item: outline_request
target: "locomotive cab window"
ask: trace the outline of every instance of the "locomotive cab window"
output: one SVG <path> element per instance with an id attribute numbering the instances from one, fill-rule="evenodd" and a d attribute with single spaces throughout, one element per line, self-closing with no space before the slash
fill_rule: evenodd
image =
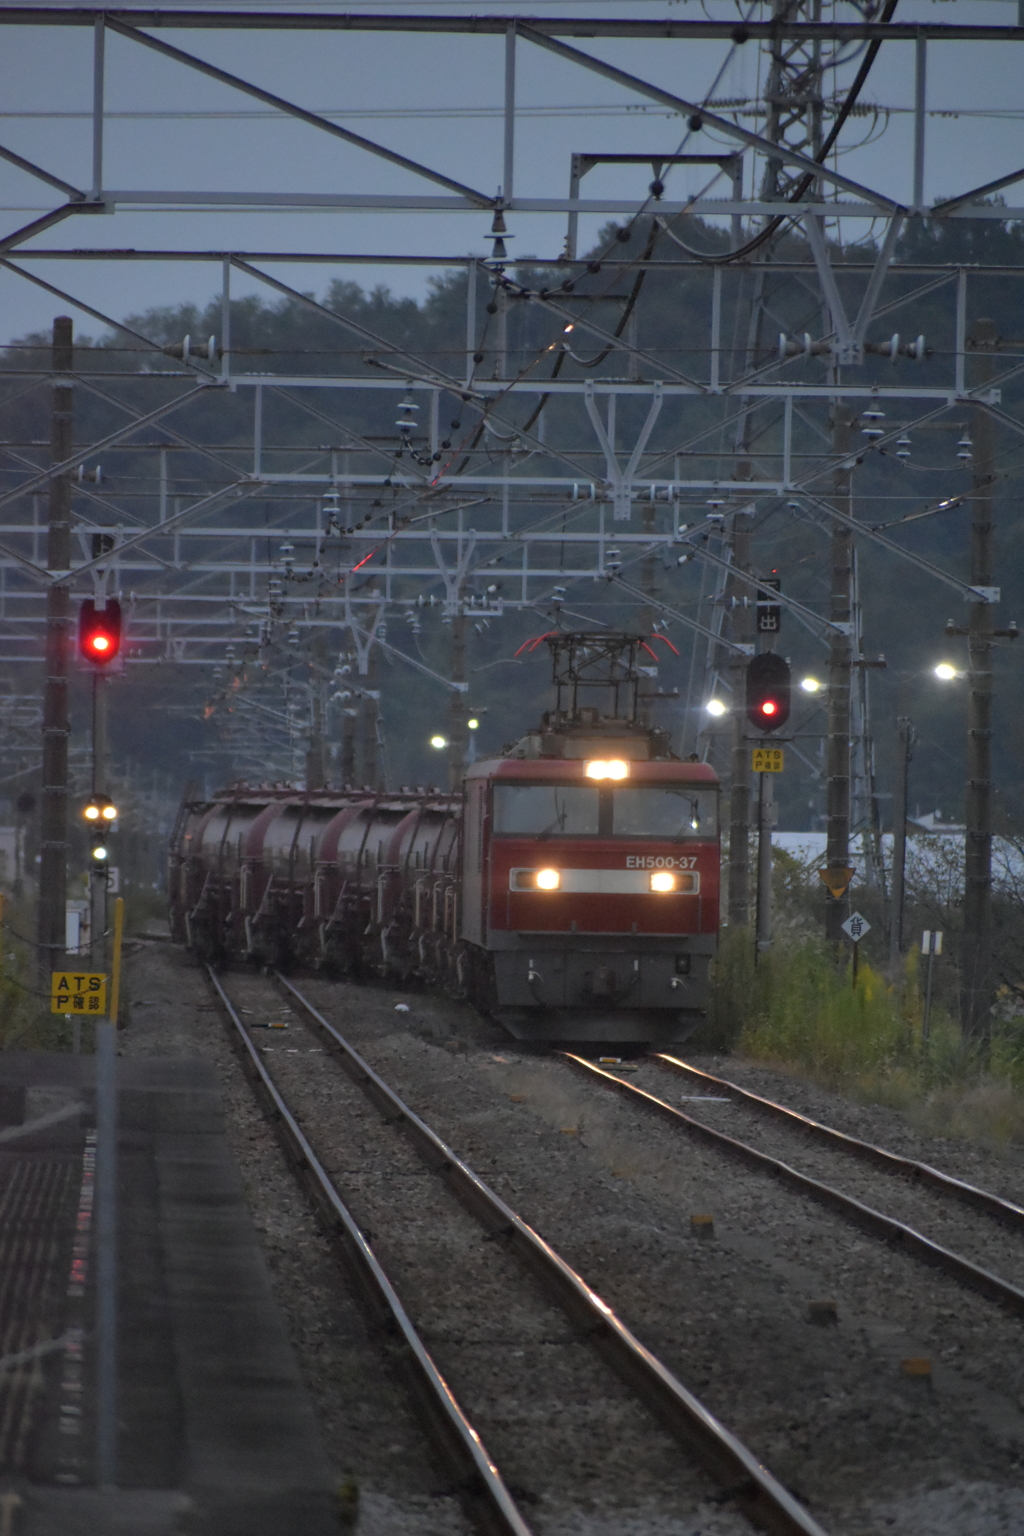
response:
<path id="1" fill-rule="evenodd" d="M 718 797 L 716 793 L 682 784 L 661 784 L 657 785 L 620 787 L 608 792 L 613 798 L 612 835 L 635 837 L 655 837 L 674 840 L 685 838 L 715 839 L 718 834 Z"/>
<path id="2" fill-rule="evenodd" d="M 495 834 L 537 836 L 596 836 L 599 831 L 600 802 L 601 792 L 596 787 L 564 785 L 522 784 L 501 784 L 494 787 L 493 798 L 494 811 L 493 826 Z"/>
<path id="3" fill-rule="evenodd" d="M 542 837 L 593 836 L 647 837 L 674 840 L 689 838 L 714 839 L 718 836 L 718 797 L 713 791 L 682 784 L 635 785 L 610 787 L 527 784 L 496 784 L 493 792 L 494 834 Z"/>

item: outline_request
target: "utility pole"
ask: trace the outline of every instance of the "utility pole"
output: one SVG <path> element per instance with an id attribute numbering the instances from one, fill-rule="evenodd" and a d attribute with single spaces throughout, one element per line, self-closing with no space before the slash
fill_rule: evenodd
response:
<path id="1" fill-rule="evenodd" d="M 460 788 L 465 770 L 468 740 L 466 692 L 453 688 L 449 694 L 448 765 L 449 790 L 455 792 Z M 452 683 L 464 683 L 466 679 L 466 619 L 460 586 L 451 620 L 451 648 L 450 675 Z"/>
<path id="2" fill-rule="evenodd" d="M 312 641 L 309 689 L 310 693 L 310 742 L 307 754 L 305 780 L 307 792 L 325 787 L 327 777 L 324 738 L 324 678 L 326 667 L 326 640 L 323 632 L 319 630 Z"/>
<path id="3" fill-rule="evenodd" d="M 852 533 L 848 525 L 835 523 L 831 536 L 831 588 L 830 617 L 834 627 L 830 638 L 827 761 L 827 829 L 826 866 L 829 872 L 849 868 L 851 728 Z M 849 408 L 837 399 L 833 427 L 833 451 L 840 461 L 834 475 L 833 503 L 847 515 L 852 515 L 851 469 L 848 461 L 851 420 Z M 836 945 L 843 941 L 842 925 L 849 907 L 845 894 L 836 898 L 826 889 L 825 938 Z"/>
<path id="4" fill-rule="evenodd" d="M 739 577 L 749 570 L 751 538 L 751 518 L 746 508 L 733 513 L 732 536 L 732 558 L 737 575 L 732 579 L 732 629 L 735 642 L 748 648 L 747 654 L 734 654 L 731 667 L 733 736 L 730 793 L 730 820 L 728 913 L 730 926 L 747 927 L 750 919 L 750 872 L 749 863 L 750 777 L 745 705 L 746 671 L 754 641 L 756 609 L 753 602 L 753 588 Z"/>
<path id="5" fill-rule="evenodd" d="M 354 786 L 356 782 L 356 726 L 358 711 L 349 705 L 342 709 L 341 726 L 341 740 L 339 752 L 339 778 L 342 786 Z"/>
<path id="6" fill-rule="evenodd" d="M 893 818 L 893 846 L 890 930 L 890 963 L 894 966 L 899 963 L 902 953 L 905 892 L 906 835 L 909 769 L 915 737 L 912 722 L 908 717 L 900 717 L 898 721 L 899 753 L 895 786 Z"/>
<path id="7" fill-rule="evenodd" d="M 93 674 L 92 723 L 92 798 L 95 803 L 107 795 L 107 757 L 108 753 L 107 708 L 107 678 L 98 668 Z M 106 860 L 90 859 L 90 952 L 94 970 L 106 970 L 106 945 L 108 872 Z"/>
<path id="8" fill-rule="evenodd" d="M 43 753 L 38 931 L 38 967 L 44 991 L 49 991 L 49 972 L 64 969 L 68 838 L 67 818 L 69 717 L 68 710 L 71 603 L 69 587 L 52 582 L 47 591 L 45 674 L 43 702 Z M 68 377 L 73 369 L 73 325 L 70 317 L 61 316 L 54 319 L 52 337 L 51 466 L 66 461 L 73 453 L 73 387 Z M 50 572 L 67 572 L 71 562 L 71 476 L 65 473 L 50 480 L 47 568 Z"/>
<path id="9" fill-rule="evenodd" d="M 369 652 L 367 664 L 366 686 L 362 694 L 362 735 L 363 761 L 362 780 L 364 785 L 374 790 L 381 789 L 378 744 L 379 714 L 379 698 L 377 649 L 374 645 Z"/>
<path id="10" fill-rule="evenodd" d="M 772 941 L 772 834 L 775 822 L 775 810 L 773 790 L 773 774 L 760 771 L 758 775 L 759 782 L 758 809 L 757 900 L 756 910 L 755 959 L 770 950 Z"/>
<path id="11" fill-rule="evenodd" d="M 991 879 L 992 699 L 993 604 L 980 600 L 969 605 L 968 648 L 969 661 L 966 754 L 964 926 L 962 952 L 961 1027 L 964 1040 L 988 1048 L 992 994 Z M 993 473 L 994 423 L 983 406 L 975 406 L 973 418 L 973 483 L 970 543 L 970 584 L 979 588 L 993 585 Z M 980 351 L 977 384 L 984 385 L 992 376 L 997 334 L 991 319 L 978 319 L 974 339 Z"/>

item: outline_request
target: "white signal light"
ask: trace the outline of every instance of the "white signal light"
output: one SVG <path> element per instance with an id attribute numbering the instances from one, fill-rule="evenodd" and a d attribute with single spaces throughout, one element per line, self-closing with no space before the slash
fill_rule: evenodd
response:
<path id="1" fill-rule="evenodd" d="M 545 868 L 536 872 L 535 883 L 537 888 L 543 890 L 557 890 L 560 885 L 560 874 L 558 870 L 551 868 Z"/>
<path id="2" fill-rule="evenodd" d="M 650 888 L 652 892 L 667 893 L 675 890 L 677 882 L 674 874 L 667 871 L 656 871 L 650 875 Z"/>
<path id="3" fill-rule="evenodd" d="M 98 861 L 105 861 L 108 857 L 108 851 L 104 845 L 98 844 L 92 848 L 92 857 Z"/>
<path id="4" fill-rule="evenodd" d="M 624 760 L 612 759 L 614 760 L 594 760 L 585 764 L 585 776 L 593 780 L 601 780 L 608 779 L 619 781 L 626 779 L 629 775 L 629 763 Z"/>

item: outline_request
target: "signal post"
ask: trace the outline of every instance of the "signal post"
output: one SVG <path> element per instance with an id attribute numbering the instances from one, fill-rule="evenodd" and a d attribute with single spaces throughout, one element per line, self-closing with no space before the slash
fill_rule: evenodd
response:
<path id="1" fill-rule="evenodd" d="M 117 809 L 107 792 L 107 738 L 108 670 L 120 656 L 122 633 L 121 608 L 116 599 L 83 600 L 79 615 L 78 642 L 79 655 L 92 673 L 93 694 L 92 729 L 92 795 L 83 813 L 90 833 L 90 947 L 93 965 L 101 968 L 105 965 L 108 890 L 109 886 L 107 837 L 117 816 Z"/>
<path id="2" fill-rule="evenodd" d="M 69 717 L 68 712 L 68 659 L 71 606 L 69 588 L 53 579 L 47 590 L 45 676 L 43 699 L 43 755 L 38 923 L 38 963 L 41 979 L 62 966 L 65 948 L 68 830 L 67 814 Z M 67 461 L 73 453 L 72 423 L 73 387 L 69 377 L 73 367 L 73 331 L 71 318 L 62 315 L 53 322 L 51 367 L 53 372 L 50 458 L 53 466 Z M 47 569 L 55 576 L 70 569 L 71 560 L 71 482 L 68 473 L 52 477 L 49 486 L 49 523 L 47 545 Z"/>
<path id="3" fill-rule="evenodd" d="M 775 819 L 772 789 L 773 775 L 783 770 L 784 754 L 782 747 L 764 745 L 752 747 L 751 767 L 758 779 L 758 837 L 755 959 L 770 947 L 772 932 L 772 831 Z M 775 652 L 767 651 L 752 658 L 746 671 L 746 711 L 748 723 L 764 734 L 778 729 L 788 721 L 791 707 L 791 674 L 789 664 Z M 772 608 L 776 616 L 770 632 L 778 632 L 778 608 Z M 759 609 L 759 616 L 770 607 L 765 598 Z"/>

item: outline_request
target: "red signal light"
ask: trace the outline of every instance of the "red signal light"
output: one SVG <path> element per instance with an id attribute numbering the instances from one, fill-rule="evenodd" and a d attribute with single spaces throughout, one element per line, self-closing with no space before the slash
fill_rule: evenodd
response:
<path id="1" fill-rule="evenodd" d="M 791 701 L 791 679 L 789 664 L 776 653 L 764 652 L 751 658 L 746 672 L 746 700 L 748 721 L 760 731 L 769 732 L 784 726 L 789 718 Z"/>
<path id="2" fill-rule="evenodd" d="M 92 598 L 82 602 L 79 618 L 78 645 L 81 656 L 95 665 L 106 666 L 116 658 L 120 651 L 122 622 L 120 605 L 116 600 L 108 599 L 104 607 L 98 610 Z"/>

